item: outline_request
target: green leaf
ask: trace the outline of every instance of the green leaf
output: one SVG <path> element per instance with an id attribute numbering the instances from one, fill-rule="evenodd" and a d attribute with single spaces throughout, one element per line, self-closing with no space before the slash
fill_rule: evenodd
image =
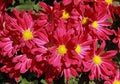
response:
<path id="1" fill-rule="evenodd" d="M 44 80 L 42 78 L 40 82 L 43 84 L 49 84 Z"/>
<path id="2" fill-rule="evenodd" d="M 113 4 L 114 6 L 118 6 L 120 3 L 120 2 L 116 1 L 114 1 Z"/>
<path id="3" fill-rule="evenodd" d="M 24 0 L 19 0 L 19 3 L 22 4 L 24 3 Z"/>
<path id="4" fill-rule="evenodd" d="M 32 9 L 35 4 L 35 1 L 32 2 L 31 0 L 26 0 L 28 1 L 24 1 L 26 2 L 15 7 L 16 8 L 21 11 L 21 10 L 25 9 L 23 10 L 29 11 L 27 10 Z"/>
<path id="5" fill-rule="evenodd" d="M 93 81 L 90 81 L 89 84 L 97 84 Z"/>
<path id="6" fill-rule="evenodd" d="M 68 82 L 68 84 L 78 84 L 79 78 L 75 78 L 75 77 L 71 75 L 71 78 Z"/>
<path id="7" fill-rule="evenodd" d="M 24 77 L 23 79 L 21 75 L 20 80 L 20 84 L 30 84 L 30 82 L 28 82 Z"/>
<path id="8" fill-rule="evenodd" d="M 34 80 L 34 84 L 38 84 L 38 80 Z"/>
<path id="9" fill-rule="evenodd" d="M 34 10 L 37 12 L 41 9 L 40 5 L 37 4 L 33 6 Z"/>

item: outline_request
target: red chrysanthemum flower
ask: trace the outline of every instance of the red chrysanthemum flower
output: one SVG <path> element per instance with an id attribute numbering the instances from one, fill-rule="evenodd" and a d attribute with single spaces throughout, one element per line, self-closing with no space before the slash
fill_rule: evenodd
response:
<path id="1" fill-rule="evenodd" d="M 28 58 L 24 53 L 23 55 L 19 55 L 13 58 L 12 62 L 15 63 L 16 63 L 14 67 L 15 70 L 20 70 L 20 73 L 26 73 L 24 72 L 29 71 L 27 70 L 31 67 L 32 59 Z"/>
<path id="2" fill-rule="evenodd" d="M 84 67 L 84 71 L 90 71 L 90 72 L 89 76 L 90 80 L 94 80 L 95 77 L 95 79 L 102 78 L 104 80 L 108 80 L 109 78 L 109 76 L 113 76 L 116 72 L 115 72 L 117 69 L 116 64 L 112 61 L 112 57 L 113 59 L 116 53 L 116 51 L 115 50 L 111 50 L 104 52 L 103 52 L 105 45 L 105 43 L 103 42 L 100 47 L 101 48 L 97 49 L 96 42 L 95 42 L 93 50 L 93 53 L 91 57 L 90 58 L 88 57 L 86 58 L 86 62 L 83 63 Z"/>
<path id="3" fill-rule="evenodd" d="M 52 45 L 49 49 L 49 52 L 52 54 L 48 56 L 50 57 L 49 58 L 48 60 L 49 64 L 53 66 L 54 67 L 59 68 L 57 69 L 61 71 L 60 72 L 64 73 L 64 74 L 67 78 L 68 81 L 70 78 L 70 74 L 74 75 L 74 76 L 78 76 L 79 75 L 75 75 L 71 72 L 71 70 L 76 71 L 76 70 L 71 69 L 75 67 L 74 66 L 80 65 L 78 66 L 82 65 L 79 63 L 82 63 L 78 61 L 80 60 L 78 59 L 74 56 L 70 54 L 70 50 L 72 46 L 70 42 L 71 38 L 71 36 L 73 33 L 74 32 L 73 29 L 70 28 L 69 30 L 66 29 L 65 26 L 66 28 L 65 24 L 60 24 L 60 27 L 59 25 L 55 31 L 54 30 L 53 36 L 53 40 L 51 41 Z M 68 71 L 69 69 L 70 71 Z"/>
<path id="4" fill-rule="evenodd" d="M 20 78 L 20 74 L 19 70 L 15 70 L 14 66 L 16 65 L 13 63 L 12 62 L 12 58 L 5 57 L 3 58 L 2 59 L 2 64 L 3 64 L 5 65 L 1 67 L 0 70 L 1 72 L 8 73 L 10 78 L 13 78 L 18 82 Z"/>
<path id="5" fill-rule="evenodd" d="M 96 38 L 102 40 L 110 40 L 109 35 L 112 35 L 113 34 L 111 30 L 108 28 L 107 27 L 111 25 L 111 22 L 108 22 L 107 19 L 111 17 L 107 14 L 102 13 L 105 11 L 99 12 L 98 10 L 98 14 L 92 17 L 94 19 L 91 19 L 91 24 L 89 26 L 90 30 L 90 34 L 94 37 L 92 38 Z M 90 18 L 89 17 L 89 19 L 90 19 Z"/>
<path id="6" fill-rule="evenodd" d="M 73 45 L 74 47 L 72 51 L 73 55 L 80 57 L 82 59 L 83 59 L 87 56 L 89 56 L 91 48 L 90 45 L 91 44 L 93 43 L 93 40 L 89 38 L 87 34 L 84 33 L 80 34 L 82 33 L 78 33 L 78 35 L 74 36 L 72 39 Z"/>
<path id="7" fill-rule="evenodd" d="M 59 20 L 60 16 L 61 18 L 62 12 L 60 9 L 62 8 L 60 8 L 60 4 L 55 1 L 54 2 L 54 6 L 53 7 L 46 4 L 47 3 L 41 2 L 39 4 L 43 9 L 44 10 L 40 10 L 39 20 L 38 18 L 37 23 L 41 28 L 41 26 L 47 29 L 47 30 L 50 34 L 53 30 L 54 32 L 54 27 L 58 24 Z"/>
<path id="8" fill-rule="evenodd" d="M 9 32 L 9 37 L 16 42 L 18 42 L 21 47 L 26 46 L 31 49 L 32 47 L 36 46 L 43 47 L 45 49 L 43 46 L 44 45 L 48 42 L 49 42 L 47 38 L 47 35 L 44 29 L 42 29 L 39 27 L 35 26 L 35 22 L 32 17 L 31 14 L 27 13 L 24 11 L 21 12 L 23 13 L 19 13 L 19 10 L 18 12 L 15 8 L 14 13 L 16 17 L 17 18 L 8 17 L 8 20 L 6 22 L 7 29 Z"/>

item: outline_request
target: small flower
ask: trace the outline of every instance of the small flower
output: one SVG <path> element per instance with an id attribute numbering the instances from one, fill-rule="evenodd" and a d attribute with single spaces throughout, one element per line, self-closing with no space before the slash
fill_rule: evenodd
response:
<path id="1" fill-rule="evenodd" d="M 105 44 L 104 42 L 103 42 L 100 47 L 99 49 L 94 48 L 97 46 L 95 46 L 96 44 L 94 46 L 93 53 L 91 57 L 90 58 L 88 57 L 86 58 L 86 62 L 83 63 L 84 67 L 85 67 L 84 70 L 85 71 L 90 71 L 90 72 L 89 76 L 90 80 L 94 80 L 95 77 L 97 79 L 102 78 L 104 80 L 108 80 L 110 75 L 111 77 L 116 73 L 114 72 L 118 69 L 117 68 L 115 64 L 111 59 L 114 58 L 114 57 L 116 53 L 116 51 L 114 50 L 110 50 L 105 52 L 101 52 L 104 50 Z"/>
<path id="2" fill-rule="evenodd" d="M 74 37 L 73 38 L 72 40 L 74 48 L 72 51 L 72 52 L 75 57 L 77 56 L 80 58 L 76 58 L 78 59 L 81 58 L 79 59 L 83 59 L 90 54 L 90 49 L 91 51 L 90 45 L 94 42 L 90 39 L 88 39 L 88 35 L 84 33 L 83 34 L 79 33 L 77 33 L 79 34 Z"/>
<path id="3" fill-rule="evenodd" d="M 100 40 L 110 40 L 109 35 L 112 35 L 113 34 L 111 30 L 107 28 L 107 26 L 110 26 L 111 24 L 111 23 L 106 21 L 107 19 L 108 17 L 109 19 L 109 15 L 105 14 L 102 16 L 101 12 L 97 17 L 93 17 L 96 18 L 90 22 L 92 23 L 89 25 L 90 33 L 93 37 L 94 39 L 94 37 Z M 105 26 L 106 26 L 106 27 L 105 27 Z"/>
<path id="4" fill-rule="evenodd" d="M 42 44 L 42 47 L 48 42 L 47 35 L 44 29 L 42 29 L 40 28 L 39 30 L 37 26 L 35 26 L 34 18 L 31 17 L 33 16 L 29 13 L 26 13 L 24 10 L 23 13 L 20 14 L 18 10 L 16 9 L 14 9 L 15 18 L 13 18 L 9 16 L 8 18 L 9 18 L 6 22 L 7 30 L 9 30 L 9 38 L 10 36 L 12 40 L 18 41 L 19 45 L 23 47 L 24 46 L 26 46 L 31 49 L 33 47 L 36 45 L 40 47 Z"/>

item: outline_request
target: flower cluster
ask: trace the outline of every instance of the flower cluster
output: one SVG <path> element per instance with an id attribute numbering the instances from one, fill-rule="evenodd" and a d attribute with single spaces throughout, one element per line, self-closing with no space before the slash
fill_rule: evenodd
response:
<path id="1" fill-rule="evenodd" d="M 71 75 L 75 77 L 78 77 L 80 73 L 89 72 L 89 79 L 92 80 L 97 79 L 101 79 L 105 81 L 105 84 L 120 84 L 119 68 L 117 64 L 113 60 L 116 56 L 116 55 L 120 50 L 120 27 L 116 31 L 110 27 L 113 23 L 108 19 L 116 20 L 114 13 L 120 17 L 120 12 L 119 10 L 120 6 L 115 7 L 112 0 L 63 0 L 60 4 L 55 0 L 53 6 L 48 5 L 43 2 L 39 2 L 39 4 L 42 8 L 39 13 L 35 13 L 31 10 L 27 12 L 24 10 L 20 11 L 16 9 L 13 10 L 11 14 L 5 12 L 5 7 L 9 6 L 8 5 L 8 1 L 6 4 L 3 0 L 2 4 L 4 3 L 5 5 L 0 5 L 0 59 L 0 63 L 4 65 L 0 69 L 1 72 L 9 73 L 10 78 L 14 78 L 17 81 L 19 81 L 20 75 L 25 73 L 28 71 L 35 73 L 39 77 L 45 73 L 45 80 L 48 82 L 52 82 L 54 79 L 59 78 L 64 75 L 67 80 L 70 80 Z M 110 41 L 112 39 L 110 38 L 111 34 L 115 36 L 112 41 L 117 44 L 118 42 L 118 50 L 106 50 L 106 41 Z M 11 0 L 9 0 L 11 4 Z"/>

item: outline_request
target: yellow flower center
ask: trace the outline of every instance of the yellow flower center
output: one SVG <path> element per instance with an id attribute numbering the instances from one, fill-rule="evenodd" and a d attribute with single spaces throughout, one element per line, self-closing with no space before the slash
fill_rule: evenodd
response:
<path id="1" fill-rule="evenodd" d="M 92 23 L 92 27 L 96 29 L 96 27 L 97 29 L 99 25 L 97 21 L 95 21 Z"/>
<path id="2" fill-rule="evenodd" d="M 120 81 L 118 80 L 116 80 L 112 83 L 115 84 L 120 84 Z"/>
<path id="3" fill-rule="evenodd" d="M 64 19 L 68 19 L 70 17 L 69 13 L 65 10 L 63 10 L 62 17 Z"/>
<path id="4" fill-rule="evenodd" d="M 105 1 L 108 5 L 111 4 L 112 4 L 112 0 L 105 0 Z"/>
<path id="5" fill-rule="evenodd" d="M 82 24 L 85 25 L 88 21 L 88 17 L 84 17 L 82 20 Z"/>
<path id="6" fill-rule="evenodd" d="M 77 45 L 75 49 L 75 50 L 79 55 L 81 52 L 81 46 L 79 45 Z"/>
<path id="7" fill-rule="evenodd" d="M 64 45 L 59 45 L 59 47 L 57 49 L 58 54 L 62 55 L 66 54 L 67 50 L 66 46 Z"/>
<path id="8" fill-rule="evenodd" d="M 96 56 L 96 54 L 93 58 L 93 60 L 94 64 L 99 65 L 102 63 L 102 60 L 100 56 Z"/>
<path id="9" fill-rule="evenodd" d="M 28 29 L 23 32 L 23 36 L 24 40 L 29 40 L 33 38 L 33 33 Z"/>

